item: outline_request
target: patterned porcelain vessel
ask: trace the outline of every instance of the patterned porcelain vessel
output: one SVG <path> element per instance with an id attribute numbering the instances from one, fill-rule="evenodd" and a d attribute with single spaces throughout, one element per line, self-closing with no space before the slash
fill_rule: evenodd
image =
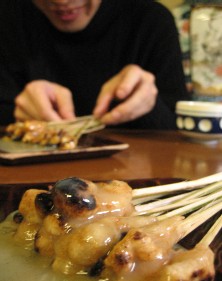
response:
<path id="1" fill-rule="evenodd" d="M 191 49 L 191 67 L 194 97 L 195 100 L 222 101 L 222 27 L 222 4 L 198 4 L 193 7 L 191 12 L 190 23 Z"/>
<path id="2" fill-rule="evenodd" d="M 182 134 L 190 138 L 204 141 L 217 140 L 222 139 L 222 103 L 217 102 L 195 101 L 179 101 L 176 105 L 177 123 L 177 127 Z"/>

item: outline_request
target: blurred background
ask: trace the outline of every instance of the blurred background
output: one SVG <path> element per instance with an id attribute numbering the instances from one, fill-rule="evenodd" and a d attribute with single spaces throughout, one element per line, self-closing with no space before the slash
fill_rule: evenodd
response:
<path id="1" fill-rule="evenodd" d="M 161 0 L 158 2 L 160 2 L 170 9 L 172 9 L 176 7 L 184 2 L 183 0 Z"/>

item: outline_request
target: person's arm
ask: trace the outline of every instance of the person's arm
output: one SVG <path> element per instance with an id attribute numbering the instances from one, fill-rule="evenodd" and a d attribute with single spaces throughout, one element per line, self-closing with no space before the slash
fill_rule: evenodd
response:
<path id="1" fill-rule="evenodd" d="M 147 30 L 146 17 L 141 25 L 142 27 L 136 44 L 141 45 L 141 56 L 143 58 L 140 64 L 141 68 L 139 69 L 127 67 L 114 78 L 104 85 L 100 93 L 94 112 L 95 116 L 100 116 L 105 123 L 112 125 L 119 124 L 123 122 L 128 122 L 122 125 L 129 127 L 159 129 L 176 129 L 175 114 L 175 105 L 178 100 L 189 98 L 185 85 L 185 81 L 182 66 L 182 58 L 179 43 L 177 30 L 172 16 L 165 8 L 160 8 L 157 14 L 160 12 L 154 25 L 152 30 Z M 129 84 L 130 87 L 125 86 L 125 91 L 120 90 L 122 83 L 127 84 L 122 81 L 127 81 L 127 76 L 132 78 Z M 113 99 L 118 99 L 117 105 L 109 113 L 109 109 Z"/>

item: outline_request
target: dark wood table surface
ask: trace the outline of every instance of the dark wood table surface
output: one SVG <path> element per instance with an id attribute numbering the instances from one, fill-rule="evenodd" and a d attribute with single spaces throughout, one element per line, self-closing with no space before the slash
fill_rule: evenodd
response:
<path id="1" fill-rule="evenodd" d="M 74 176 L 92 180 L 104 180 L 117 179 L 124 180 L 139 179 L 162 178 L 173 178 L 194 179 L 202 177 L 222 171 L 222 142 L 206 144 L 192 142 L 186 139 L 175 131 L 137 131 L 115 130 L 104 130 L 96 134 L 129 144 L 129 148 L 108 157 L 88 159 L 84 159 L 46 163 L 28 164 L 24 165 L 10 166 L 0 165 L 0 184 L 29 183 L 44 183 L 53 182 L 67 177 Z"/>
<path id="2" fill-rule="evenodd" d="M 106 180 L 115 179 L 126 180 L 137 183 L 150 182 L 165 184 L 178 179 L 195 179 L 217 173 L 222 171 L 222 142 L 210 144 L 195 143 L 188 140 L 183 137 L 176 131 L 123 131 L 105 130 L 98 133 L 101 136 L 130 144 L 128 149 L 117 153 L 109 157 L 45 163 L 11 166 L 0 165 L 0 222 L 3 221 L 8 214 L 17 209 L 22 195 L 27 188 L 47 188 L 48 184 L 67 177 L 74 176 L 92 180 Z M 218 270 L 217 281 L 222 280 Z M 136 185 L 135 187 L 141 187 Z"/>

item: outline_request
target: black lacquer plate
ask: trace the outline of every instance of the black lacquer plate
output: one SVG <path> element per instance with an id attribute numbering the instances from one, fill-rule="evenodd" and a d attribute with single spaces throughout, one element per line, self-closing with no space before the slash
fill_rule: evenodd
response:
<path id="1" fill-rule="evenodd" d="M 33 184 L 29 183 L 21 184 L 10 184 L 0 185 L 0 223 L 13 211 L 17 210 L 20 201 L 23 194 L 26 190 L 31 188 L 44 189 L 48 189 L 48 186 L 55 184 L 50 182 L 48 183 L 41 183 Z M 221 215 L 222 211 L 221 211 L 215 215 L 183 239 L 180 243 L 182 246 L 188 249 L 194 247 L 206 233 L 218 217 Z M 127 181 L 129 185 L 133 188 L 138 188 L 168 184 L 181 181 L 183 179 L 171 178 L 155 178 L 153 179 L 139 179 L 131 180 Z M 215 254 L 216 259 L 215 260 L 216 276 L 215 281 L 222 281 L 222 229 L 211 245 L 211 247 Z M 1 274 L 0 279 L 1 281 Z"/>
<path id="2" fill-rule="evenodd" d="M 64 161 L 82 159 L 92 158 L 107 157 L 126 149 L 130 146 L 126 143 L 124 143 L 114 140 L 94 135 L 86 134 L 81 137 L 79 141 L 78 147 L 72 150 L 61 150 L 51 147 L 45 147 L 38 145 L 22 144 L 24 143 L 13 141 L 5 141 L 0 138 L 0 163 L 6 165 L 11 165 L 28 164 L 46 162 Z"/>

